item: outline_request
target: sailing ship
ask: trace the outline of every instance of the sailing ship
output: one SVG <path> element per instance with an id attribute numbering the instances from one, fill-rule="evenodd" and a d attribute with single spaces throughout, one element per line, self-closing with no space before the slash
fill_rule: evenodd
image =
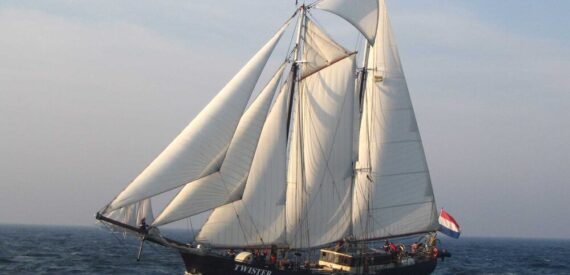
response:
<path id="1" fill-rule="evenodd" d="M 175 249 L 181 254 L 188 274 L 430 274 L 436 267 L 436 231 L 438 227 L 438 215 L 423 146 L 384 0 L 324 0 L 297 6 L 293 14 L 276 33 L 225 86 L 154 161 L 108 204 L 95 215 L 103 223 L 136 235 L 146 241 Z M 326 11 L 345 19 L 364 37 L 363 51 L 350 51 L 332 39 L 313 17 L 313 10 Z M 281 66 L 274 70 L 273 76 L 248 105 L 253 92 L 270 56 L 289 25 L 294 26 L 294 46 Z M 159 227 L 203 213 L 210 213 L 205 223 L 190 243 L 175 240 L 163 235 Z M 394 249 L 388 239 L 420 235 L 424 239 L 410 252 L 404 247 Z M 157 216 L 153 215 L 151 201 L 154 197 L 178 188 L 178 192 Z M 373 245 L 386 241 L 386 250 Z"/>

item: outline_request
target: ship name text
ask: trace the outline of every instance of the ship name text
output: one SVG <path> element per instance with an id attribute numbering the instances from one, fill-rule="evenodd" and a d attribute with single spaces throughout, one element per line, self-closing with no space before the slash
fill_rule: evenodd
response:
<path id="1" fill-rule="evenodd" d="M 239 272 L 248 274 L 257 275 L 271 275 L 272 271 L 258 268 L 248 266 L 237 264 L 236 263 L 234 270 Z"/>

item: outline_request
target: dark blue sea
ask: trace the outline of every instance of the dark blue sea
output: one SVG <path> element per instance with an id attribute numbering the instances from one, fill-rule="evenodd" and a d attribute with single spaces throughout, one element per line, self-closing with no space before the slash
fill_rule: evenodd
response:
<path id="1" fill-rule="evenodd" d="M 123 239 L 120 234 L 113 234 L 103 228 L 94 227 L 65 227 L 0 225 L 0 274 L 184 274 L 183 262 L 177 254 L 171 250 L 150 244 L 145 244 L 142 260 L 137 263 L 136 258 L 139 243 L 133 238 Z M 570 240 L 503 239 L 497 238 L 467 238 L 456 240 L 444 238 L 440 246 L 447 249 L 452 253 L 452 257 L 438 264 L 435 274 L 570 274 Z M 171 232 L 181 240 L 189 237 L 184 230 Z"/>

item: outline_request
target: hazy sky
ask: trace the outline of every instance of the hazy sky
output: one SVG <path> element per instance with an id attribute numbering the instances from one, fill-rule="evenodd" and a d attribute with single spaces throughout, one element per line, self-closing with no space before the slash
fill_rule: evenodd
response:
<path id="1" fill-rule="evenodd" d="M 96 1 L 48 0 L 42 1 L 2 0 L 0 6 L 0 223 L 89 225 L 94 223 L 93 214 L 107 203 L 156 156 L 293 12 L 294 0 L 144 1 Z M 464 235 L 479 236 L 570 237 L 570 74 L 570 1 L 496 0 L 460 1 L 388 0 L 388 6 L 429 163 L 437 204 L 452 213 L 463 227 Z M 349 48 L 355 47 L 356 34 L 348 25 L 320 12 L 314 11 L 321 24 L 331 22 L 338 33 L 337 37 Z M 289 41 L 287 36 L 282 42 L 285 48 Z"/>

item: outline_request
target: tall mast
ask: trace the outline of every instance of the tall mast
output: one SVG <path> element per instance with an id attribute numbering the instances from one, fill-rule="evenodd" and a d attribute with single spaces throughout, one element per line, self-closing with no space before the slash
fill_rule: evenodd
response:
<path id="1" fill-rule="evenodd" d="M 371 46 L 367 39 L 363 39 L 365 40 L 364 50 L 363 61 L 363 65 L 362 70 L 360 74 L 359 89 L 359 107 L 360 113 L 362 113 L 362 109 L 366 85 L 366 81 L 368 72 L 368 59 Z"/>
<path id="2" fill-rule="evenodd" d="M 289 103 L 289 108 L 287 118 L 287 132 L 289 133 L 293 105 L 294 93 L 297 82 L 299 68 L 299 64 L 301 60 L 301 42 L 303 27 L 305 23 L 306 9 L 305 4 L 298 8 L 300 9 L 300 13 L 296 33 L 296 43 L 294 51 L 295 52 L 294 57 L 293 63 L 291 69 L 291 83 Z"/>
<path id="3" fill-rule="evenodd" d="M 358 129 L 357 133 L 360 133 L 360 129 L 362 126 L 362 120 L 363 106 L 366 86 L 368 70 L 368 59 L 371 46 L 367 39 L 365 37 L 364 51 L 362 64 L 362 68 L 359 74 L 358 97 L 359 107 L 357 115 L 358 115 Z M 351 189 L 351 196 L 354 196 L 354 190 L 356 182 L 356 176 L 358 172 L 359 172 L 355 162 L 352 184 Z M 369 269 L 368 260 L 363 261 L 363 267 L 362 274 L 369 274 Z M 365 253 L 368 247 L 366 242 L 364 242 L 360 251 L 360 256 L 364 258 Z M 368 220 L 365 228 L 368 230 Z M 352 203 L 350 207 L 353 207 Z M 351 208 L 351 213 L 353 211 Z M 367 213 L 369 210 L 367 208 Z M 367 206 L 369 207 L 369 203 Z"/>
<path id="4" fill-rule="evenodd" d="M 306 191 L 305 168 L 304 159 L 303 138 L 302 113 L 301 114 L 302 106 L 301 88 L 299 86 L 299 80 L 297 79 L 300 69 L 300 64 L 302 61 L 302 40 L 306 31 L 306 8 L 304 4 L 301 7 L 301 15 L 299 29 L 298 28 L 297 45 L 295 55 L 296 62 L 295 63 L 295 85 L 292 87 L 297 86 L 297 110 L 296 112 L 299 125 L 299 139 L 301 167 L 300 171 L 301 175 L 301 201 L 299 208 L 302 210 L 306 209 L 306 202 L 305 197 Z M 307 245 L 310 246 L 309 229 L 308 220 L 303 212 L 301 212 L 301 222 L 305 219 L 306 223 Z M 303 239 L 303 226 L 301 223 L 300 242 L 302 245 Z M 312 250 L 309 246 L 309 250 L 306 256 L 308 261 Z"/>
<path id="5" fill-rule="evenodd" d="M 297 27 L 296 45 L 295 52 L 295 61 L 298 62 L 300 61 L 301 53 L 301 49 L 300 49 L 302 34 L 303 26 L 305 23 L 306 9 L 305 5 L 303 5 L 299 8 L 301 12 L 299 20 Z"/>
<path id="6" fill-rule="evenodd" d="M 298 79 L 300 68 L 300 64 L 302 61 L 302 45 L 304 33 L 306 30 L 305 26 L 306 14 L 306 7 L 304 4 L 299 7 L 300 13 L 296 33 L 296 42 L 293 59 L 294 57 L 293 63 L 291 67 L 291 82 L 289 102 L 289 106 L 287 118 L 287 132 L 290 136 L 291 132 L 294 99 L 295 99 L 295 91 L 299 89 L 299 79 Z M 300 119 L 300 102 L 301 98 L 297 94 L 297 108 L 296 113 L 297 115 L 297 119 Z M 304 200 L 302 198 L 300 208 L 303 209 L 303 204 Z M 304 180 L 302 180 L 303 185 Z M 302 152 L 302 148 L 300 151 Z M 301 156 L 301 160 L 303 159 Z"/>

